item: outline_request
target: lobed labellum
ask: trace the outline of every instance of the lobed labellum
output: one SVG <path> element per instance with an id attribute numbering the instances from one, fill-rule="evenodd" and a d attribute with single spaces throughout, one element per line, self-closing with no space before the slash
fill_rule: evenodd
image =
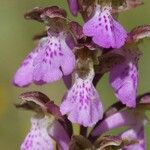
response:
<path id="1" fill-rule="evenodd" d="M 116 20 L 114 20 L 110 13 L 109 7 L 105 7 L 101 9 L 100 6 L 97 6 L 95 10 L 95 13 L 93 17 L 88 21 L 84 24 L 83 29 L 84 34 L 88 36 L 93 37 L 93 42 L 102 47 L 107 48 L 119 48 L 123 46 L 125 42 L 127 35 L 126 31 L 123 28 Z"/>
<path id="2" fill-rule="evenodd" d="M 40 150 L 38 149 L 43 150 L 54 150 L 53 141 L 51 137 L 49 136 L 48 131 L 48 127 L 50 126 L 51 122 L 48 117 L 45 117 L 41 119 L 39 118 L 32 118 L 31 120 L 32 126 L 30 132 L 29 132 L 21 146 L 21 150 Z"/>
<path id="3" fill-rule="evenodd" d="M 77 77 L 75 82 L 73 86 L 69 91 L 63 102 L 60 107 L 60 110 L 63 115 L 66 114 L 68 114 L 68 119 L 75 123 L 78 123 L 84 126 L 91 126 L 101 119 L 103 115 L 103 108 L 98 94 L 92 83 L 93 76 L 91 79 L 91 75 L 86 79 L 82 79 L 78 77 Z"/>
<path id="4" fill-rule="evenodd" d="M 66 43 L 65 41 L 65 37 L 61 35 L 57 37 L 48 35 L 48 37 L 41 39 L 39 44 L 37 48 L 27 56 L 22 65 L 18 70 L 14 78 L 14 84 L 18 86 L 26 86 L 31 83 L 33 82 L 37 84 L 40 84 L 52 82 L 61 79 L 63 75 L 68 75 L 73 71 L 75 64 L 75 57 L 73 53 Z"/>
<path id="5" fill-rule="evenodd" d="M 110 72 L 110 81 L 111 85 L 113 88 L 118 99 L 119 100 L 124 104 L 125 104 L 129 107 L 135 107 L 136 103 L 136 94 L 137 90 L 138 76 L 138 72 L 135 64 L 132 64 L 132 62 L 127 62 L 113 68 Z"/>

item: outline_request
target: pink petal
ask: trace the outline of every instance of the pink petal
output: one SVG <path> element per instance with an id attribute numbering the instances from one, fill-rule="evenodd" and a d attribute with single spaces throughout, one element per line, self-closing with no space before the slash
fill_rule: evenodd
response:
<path id="1" fill-rule="evenodd" d="M 83 29 L 83 33 L 88 36 L 93 36 L 97 34 L 99 24 L 98 23 L 99 17 L 101 14 L 101 10 L 100 6 L 97 6 L 95 10 L 95 13 L 93 17 L 84 24 Z"/>
<path id="2" fill-rule="evenodd" d="M 66 131 L 62 125 L 57 121 L 54 121 L 53 126 L 50 128 L 49 133 L 57 143 L 58 144 L 59 144 L 61 150 L 69 150 L 69 144 L 71 139 L 69 137 Z"/>
<path id="3" fill-rule="evenodd" d="M 18 86 L 24 86 L 28 85 L 33 82 L 37 84 L 50 83 L 61 79 L 63 75 L 68 75 L 72 73 L 75 66 L 75 57 L 72 51 L 66 43 L 65 40 L 66 37 L 61 32 L 57 37 L 49 35 L 48 37 L 44 38 L 41 39 L 39 44 L 37 48 L 32 52 L 29 55 L 25 60 L 22 65 L 18 70 L 15 75 L 14 80 L 14 84 Z"/>
<path id="4" fill-rule="evenodd" d="M 39 53 L 39 58 L 38 56 L 36 61 L 35 59 L 34 79 L 37 82 L 42 82 L 47 83 L 62 79 L 63 73 L 64 75 L 68 75 L 73 71 L 75 64 L 75 57 L 73 53 L 70 48 L 69 48 L 65 42 L 65 39 L 62 39 L 65 37 L 48 37 L 47 42 L 45 42 L 41 49 L 41 50 Z"/>
<path id="5" fill-rule="evenodd" d="M 69 75 L 73 70 L 75 66 L 76 60 L 75 59 L 75 55 L 73 53 L 64 41 L 62 41 L 61 44 L 62 45 L 62 49 L 64 52 L 64 57 L 62 59 L 61 64 L 61 68 L 64 75 Z"/>
<path id="6" fill-rule="evenodd" d="M 46 118 L 32 118 L 31 120 L 32 126 L 29 133 L 28 134 L 25 139 L 21 146 L 21 150 L 40 150 L 38 149 L 43 150 L 54 150 L 53 142 L 51 138 L 48 133 L 48 127 L 50 126 L 51 122 L 48 117 L 44 117 Z"/>
<path id="7" fill-rule="evenodd" d="M 33 69 L 34 71 L 33 62 L 34 60 L 37 55 L 37 53 L 38 52 L 34 51 L 30 53 L 23 62 L 21 66 L 17 71 L 14 77 L 13 82 L 14 84 L 21 87 L 26 86 L 32 82 L 33 80 Z"/>
<path id="8" fill-rule="evenodd" d="M 138 72 L 136 64 L 132 61 L 131 60 L 127 60 L 127 61 L 121 64 L 114 67 L 110 72 L 110 83 L 112 87 L 114 90 L 115 94 L 120 101 L 124 104 L 125 104 L 129 107 L 135 107 L 136 105 L 136 96 L 137 92 L 138 76 Z"/>
<path id="9" fill-rule="evenodd" d="M 72 14 L 75 16 L 77 15 L 78 11 L 79 7 L 78 9 L 78 1 L 76 0 L 68 0 L 69 7 Z"/>
<path id="10" fill-rule="evenodd" d="M 89 36 L 93 37 L 93 42 L 94 42 L 100 46 L 104 47 L 105 48 L 111 48 L 109 47 L 115 48 L 119 48 L 123 46 L 125 42 L 127 35 L 126 31 L 124 29 L 118 22 L 114 20 L 110 13 L 110 7 L 106 7 L 101 10 L 100 6 L 97 6 L 95 11 L 95 15 L 87 22 L 84 24 L 83 31 L 86 36 Z"/>
<path id="11" fill-rule="evenodd" d="M 103 109 L 101 101 L 100 103 L 100 98 L 97 92 L 92 83 L 92 80 L 90 79 L 86 79 L 84 80 L 80 78 L 77 78 L 73 86 L 69 91 L 63 102 L 60 107 L 60 110 L 63 115 L 66 114 L 68 114 L 68 119 L 74 123 L 77 123 L 87 127 L 87 126 L 91 127 L 93 125 L 101 119 L 103 115 Z"/>

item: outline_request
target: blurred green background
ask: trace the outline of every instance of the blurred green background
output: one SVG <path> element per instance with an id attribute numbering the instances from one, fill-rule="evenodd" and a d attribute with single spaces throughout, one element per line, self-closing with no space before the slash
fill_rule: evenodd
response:
<path id="1" fill-rule="evenodd" d="M 26 134 L 30 125 L 29 119 L 32 113 L 28 112 L 19 111 L 15 109 L 14 104 L 19 101 L 17 97 L 20 93 L 31 90 L 38 90 L 43 92 L 48 95 L 52 99 L 59 103 L 61 98 L 65 92 L 65 87 L 62 83 L 62 81 L 53 84 L 41 86 L 35 86 L 33 85 L 27 88 L 21 89 L 17 88 L 12 85 L 12 79 L 15 72 L 19 65 L 26 55 L 30 52 L 34 45 L 31 39 L 33 35 L 42 31 L 42 25 L 39 23 L 30 21 L 26 21 L 23 16 L 24 13 L 32 8 L 37 6 L 58 5 L 67 9 L 68 10 L 66 0 L 0 0 L 0 69 L 1 67 L 0 76 L 0 150 L 18 150 L 21 142 Z M 128 31 L 134 27 L 138 25 L 146 24 L 150 24 L 150 0 L 144 0 L 145 3 L 146 4 L 140 7 L 121 14 L 119 18 L 122 23 Z M 140 60 L 140 67 L 139 65 L 140 75 L 139 94 L 150 90 L 150 47 L 150 41 L 144 40 L 143 44 L 140 45 L 141 51 L 143 52 L 143 56 Z M 106 108 L 115 101 L 111 88 L 109 87 L 107 75 L 106 75 L 99 84 L 97 88 L 100 94 L 105 107 Z M 147 137 L 147 141 L 150 141 L 150 127 L 148 124 L 146 130 Z M 70 14 L 69 15 L 70 18 L 74 18 Z M 150 143 L 149 145 L 147 149 L 150 149 Z M 80 20 L 81 22 L 80 18 L 76 18 Z"/>

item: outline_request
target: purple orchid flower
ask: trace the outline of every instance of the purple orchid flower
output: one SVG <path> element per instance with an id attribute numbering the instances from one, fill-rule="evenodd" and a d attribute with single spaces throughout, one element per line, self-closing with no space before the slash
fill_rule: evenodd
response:
<path id="1" fill-rule="evenodd" d="M 44 150 L 54 150 L 54 143 L 52 142 L 56 141 L 59 146 L 60 146 L 61 150 L 67 150 L 69 145 L 70 139 L 67 133 L 62 126 L 58 121 L 54 121 L 47 116 L 40 118 L 36 116 L 31 119 L 31 123 L 32 125 L 30 131 L 26 137 L 24 141 L 21 146 L 21 150 L 39 150 L 37 149 Z"/>
<path id="2" fill-rule="evenodd" d="M 75 57 L 72 51 L 68 45 L 67 45 L 65 40 L 67 35 L 66 34 L 62 32 L 57 35 L 52 35 L 52 34 L 48 32 L 49 34 L 48 36 L 41 39 L 38 45 L 26 58 L 21 66 L 16 73 L 14 77 L 14 84 L 21 87 L 26 86 L 33 82 L 37 84 L 49 83 L 57 80 L 61 79 L 63 75 L 69 75 L 73 71 L 75 64 Z"/>
<path id="3" fill-rule="evenodd" d="M 72 87 L 68 92 L 68 93 L 64 99 L 64 100 L 60 107 L 60 110 L 63 115 L 66 114 L 68 114 L 68 118 L 71 122 L 80 124 L 86 127 L 90 126 L 90 127 L 95 124 L 102 118 L 103 114 L 103 107 L 101 101 L 100 103 L 100 98 L 95 88 L 94 87 L 92 82 L 94 77 L 94 71 L 95 70 L 91 69 L 90 73 L 83 79 L 78 76 L 78 74 L 76 74 L 75 81 L 74 85 Z"/>
<path id="4" fill-rule="evenodd" d="M 109 6 L 102 7 L 99 5 L 97 5 L 95 9 L 95 11 L 94 15 L 90 20 L 85 23 L 83 27 L 83 31 L 86 36 L 88 36 L 92 37 L 93 41 L 93 42 L 102 47 L 107 48 L 119 48 L 123 46 L 125 42 L 127 35 L 127 34 L 123 27 L 115 20 L 113 18 L 111 15 L 111 9 L 113 9 Z"/>
<path id="5" fill-rule="evenodd" d="M 48 128 L 50 125 L 51 124 L 50 119 L 47 118 L 49 117 L 39 118 L 35 118 L 35 117 L 31 119 L 31 124 L 32 124 L 30 132 L 29 132 L 21 146 L 21 150 L 39 150 L 37 149 L 46 150 L 54 150 L 53 141 L 51 137 L 49 136 L 48 132 Z"/>
<path id="6" fill-rule="evenodd" d="M 110 83 L 112 87 L 114 90 L 116 96 L 121 102 L 129 107 L 135 107 L 136 105 L 137 88 L 138 84 L 138 72 L 137 65 L 138 57 L 139 57 L 136 51 L 137 50 L 130 50 L 125 52 L 121 51 L 123 52 L 126 59 L 126 61 L 113 67 L 110 72 Z"/>
<path id="7" fill-rule="evenodd" d="M 140 122 L 138 123 L 130 128 L 130 129 L 127 130 L 121 134 L 121 138 L 126 140 L 127 138 L 129 141 L 133 140 L 131 141 L 136 141 L 135 144 L 129 145 L 124 147 L 123 150 L 145 150 L 146 148 L 146 142 L 144 130 L 144 123 L 142 122 Z"/>
<path id="8" fill-rule="evenodd" d="M 141 150 L 145 150 L 145 140 L 144 127 L 147 122 L 147 119 L 144 114 L 144 111 L 133 110 L 129 109 L 127 109 L 120 111 L 115 113 L 115 114 L 109 116 L 105 119 L 93 130 L 92 134 L 93 136 L 102 135 L 102 134 L 115 128 L 117 128 L 127 126 L 130 128 L 128 129 L 119 135 L 122 139 L 123 140 L 133 141 L 134 143 L 129 144 L 124 146 L 123 150 L 135 150 L 133 149 Z"/>
<path id="9" fill-rule="evenodd" d="M 72 14 L 72 15 L 77 16 L 77 15 L 79 8 L 78 4 L 78 0 L 67 0 L 68 2 L 69 7 Z"/>
<path id="10" fill-rule="evenodd" d="M 68 150 L 69 148 L 69 143 L 71 139 L 70 138 L 68 132 L 64 127 L 64 124 L 60 122 L 60 117 L 62 121 L 63 119 L 59 110 L 59 107 L 52 102 L 47 96 L 42 93 L 38 92 L 28 92 L 20 95 L 20 98 L 23 100 L 21 104 L 17 105 L 19 107 L 34 111 L 37 113 L 31 118 L 31 128 L 28 134 L 23 142 L 21 146 L 21 150 L 53 150 L 55 149 L 54 142 L 56 142 L 57 146 L 62 150 Z"/>

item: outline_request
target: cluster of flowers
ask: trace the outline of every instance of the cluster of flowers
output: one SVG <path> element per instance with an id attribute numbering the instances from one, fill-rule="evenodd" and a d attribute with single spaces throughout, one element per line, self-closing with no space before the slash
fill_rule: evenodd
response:
<path id="1" fill-rule="evenodd" d="M 40 85 L 47 83 L 51 83 L 62 78 L 68 90 L 64 97 L 60 106 L 55 105 L 47 96 L 42 93 L 36 91 L 24 93 L 19 96 L 22 100 L 21 104 L 15 105 L 19 108 L 24 108 L 28 110 L 32 110 L 37 113 L 31 120 L 32 128 L 21 146 L 21 150 L 54 150 L 55 148 L 63 150 L 82 150 L 86 149 L 103 150 L 110 149 L 135 150 L 145 150 L 145 144 L 144 125 L 148 122 L 144 112 L 149 109 L 150 103 L 150 92 L 138 97 L 137 98 L 138 76 L 138 63 L 141 53 L 138 48 L 138 45 L 143 38 L 150 36 L 150 25 L 141 26 L 134 28 L 131 32 L 127 33 L 120 23 L 117 21 L 117 17 L 120 12 L 125 11 L 143 4 L 141 0 L 68 0 L 69 7 L 72 14 L 76 16 L 80 13 L 86 23 L 82 26 L 78 23 L 67 18 L 67 14 L 65 10 L 56 6 L 52 6 L 44 8 L 37 7 L 25 14 L 25 19 L 32 19 L 42 23 L 46 26 L 43 33 L 34 37 L 37 42 L 37 46 L 26 58 L 16 73 L 13 81 L 16 86 L 23 87 L 27 86 L 33 83 Z M 113 105 L 104 113 L 102 103 L 99 95 L 95 87 L 104 74 L 109 72 L 109 81 L 116 97 L 119 102 Z M 116 136 L 101 136 L 106 132 L 112 129 L 127 126 L 128 129 Z M 80 135 L 74 135 L 72 127 L 72 123 L 76 123 L 80 125 Z M 93 127 L 89 134 L 87 134 L 87 127 Z"/>

